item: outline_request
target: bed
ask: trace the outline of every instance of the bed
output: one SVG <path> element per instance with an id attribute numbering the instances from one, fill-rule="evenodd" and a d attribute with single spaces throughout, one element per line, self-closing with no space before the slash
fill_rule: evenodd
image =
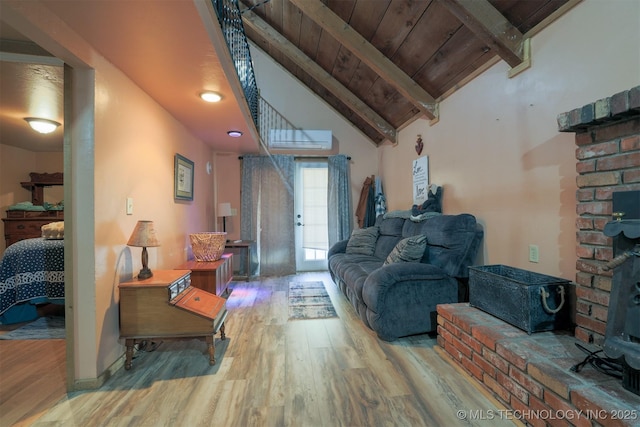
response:
<path id="1" fill-rule="evenodd" d="M 33 238 L 20 241 L 8 246 L 0 263 L 0 323 L 5 324 L 24 322 L 36 319 L 38 315 L 36 305 L 46 303 L 64 304 L 64 240 L 52 240 L 41 238 Z"/>

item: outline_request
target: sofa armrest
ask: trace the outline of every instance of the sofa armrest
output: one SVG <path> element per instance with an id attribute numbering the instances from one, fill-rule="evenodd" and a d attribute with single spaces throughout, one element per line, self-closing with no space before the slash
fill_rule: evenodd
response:
<path id="1" fill-rule="evenodd" d="M 380 339 L 387 341 L 391 341 L 399 337 L 435 331 L 437 327 L 437 317 L 436 306 L 440 304 L 457 302 L 458 294 L 458 288 L 456 279 L 446 274 L 444 270 L 431 264 L 415 263 L 397 263 L 381 267 L 372 272 L 364 283 L 362 289 L 362 298 L 366 308 L 366 320 L 369 327 L 375 331 Z"/>
<path id="2" fill-rule="evenodd" d="M 327 258 L 329 258 L 333 255 L 339 253 L 345 253 L 348 241 L 348 239 L 344 240 L 343 240 L 336 243 L 329 249 L 328 253 Z"/>
<path id="3" fill-rule="evenodd" d="M 419 263 L 400 262 L 383 266 L 373 271 L 366 279 L 362 289 L 362 296 L 363 300 L 369 309 L 377 312 L 376 308 L 387 304 L 387 297 L 393 288 L 398 286 L 415 288 L 413 292 L 427 295 L 434 291 L 429 282 L 442 283 L 444 278 L 445 283 L 456 283 L 455 279 L 447 275 L 444 270 L 431 264 Z M 457 287 L 455 291 L 457 295 Z"/>

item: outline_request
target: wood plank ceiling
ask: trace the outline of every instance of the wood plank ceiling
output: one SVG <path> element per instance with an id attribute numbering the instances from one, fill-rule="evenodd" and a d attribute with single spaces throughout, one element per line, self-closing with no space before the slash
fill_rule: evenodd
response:
<path id="1" fill-rule="evenodd" d="M 388 141 L 395 143 L 397 131 L 419 117 L 438 119 L 438 101 L 500 59 L 515 69 L 526 67 L 528 60 L 527 39 L 576 4 L 578 0 L 268 0 L 239 0 L 246 36 L 354 125 L 377 146 Z"/>

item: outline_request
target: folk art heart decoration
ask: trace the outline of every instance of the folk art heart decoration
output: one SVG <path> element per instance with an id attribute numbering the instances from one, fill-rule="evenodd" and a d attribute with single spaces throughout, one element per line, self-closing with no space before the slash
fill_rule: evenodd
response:
<path id="1" fill-rule="evenodd" d="M 420 155 L 422 152 L 424 145 L 422 140 L 421 135 L 418 135 L 415 147 L 415 149 L 418 155 Z"/>

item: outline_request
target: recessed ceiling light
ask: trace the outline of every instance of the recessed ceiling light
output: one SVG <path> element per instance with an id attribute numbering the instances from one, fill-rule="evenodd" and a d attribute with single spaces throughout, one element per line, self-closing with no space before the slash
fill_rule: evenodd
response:
<path id="1" fill-rule="evenodd" d="M 30 126 L 34 130 L 38 132 L 43 134 L 47 134 L 51 133 L 57 129 L 61 124 L 55 121 L 47 119 L 30 117 L 24 119 Z"/>
<path id="2" fill-rule="evenodd" d="M 222 99 L 222 96 L 218 93 L 211 91 L 205 91 L 200 94 L 201 99 L 202 99 L 207 102 L 213 103 L 218 102 Z"/>
<path id="3" fill-rule="evenodd" d="M 240 131 L 235 130 L 231 130 L 226 133 L 231 137 L 237 138 L 242 136 L 244 134 Z"/>

